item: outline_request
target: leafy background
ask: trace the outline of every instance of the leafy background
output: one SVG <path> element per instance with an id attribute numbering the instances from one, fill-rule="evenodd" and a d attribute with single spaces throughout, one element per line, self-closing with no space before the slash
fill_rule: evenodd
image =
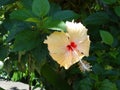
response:
<path id="1" fill-rule="evenodd" d="M 82 0 L 44 0 L 0 0 L 0 61 L 4 62 L 4 67 L 0 71 L 0 77 L 8 80 L 19 81 L 26 83 L 30 85 L 34 85 L 34 88 L 39 87 L 44 88 L 47 90 L 120 90 L 120 31 L 120 0 L 86 0 L 88 1 Z M 73 19 L 77 22 L 82 22 L 88 29 L 88 34 L 90 35 L 91 43 L 90 52 L 90 56 L 83 58 L 87 61 L 92 65 L 92 72 L 81 72 L 79 68 L 77 63 L 66 70 L 62 68 L 50 57 L 48 52 L 47 47 L 43 42 L 46 36 L 50 34 L 56 30 L 59 31 L 65 31 L 65 21 L 72 21 Z"/>

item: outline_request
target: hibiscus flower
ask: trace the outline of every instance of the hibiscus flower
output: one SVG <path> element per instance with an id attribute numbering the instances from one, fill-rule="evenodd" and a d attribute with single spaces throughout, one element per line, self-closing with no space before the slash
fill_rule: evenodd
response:
<path id="1" fill-rule="evenodd" d="M 81 64 L 85 70 L 89 70 L 89 68 L 85 66 L 85 65 L 82 61 L 81 59 L 85 56 L 89 56 L 89 52 L 90 44 L 89 36 L 87 34 L 87 28 L 80 23 L 70 22 L 67 21 L 66 24 L 66 31 L 68 32 L 58 32 L 56 31 L 51 34 L 52 35 L 47 36 L 47 39 L 43 42 L 46 44 L 48 44 L 48 49 L 50 54 L 53 59 L 54 60 L 66 69 L 67 69 L 72 65 L 79 61 L 80 61 Z"/>

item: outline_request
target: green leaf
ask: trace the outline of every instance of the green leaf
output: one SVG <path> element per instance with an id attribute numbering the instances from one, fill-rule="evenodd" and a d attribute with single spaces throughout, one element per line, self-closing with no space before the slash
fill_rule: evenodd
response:
<path id="1" fill-rule="evenodd" d="M 15 35 L 20 32 L 26 29 L 31 29 L 31 25 L 33 25 L 31 23 L 27 23 L 19 21 L 14 21 L 16 22 L 12 21 L 14 22 L 8 21 L 5 23 L 4 24 L 5 27 L 9 32 L 6 42 L 8 42 L 12 40 L 13 38 L 14 40 Z"/>
<path id="2" fill-rule="evenodd" d="M 92 90 L 92 83 L 90 79 L 89 78 L 85 78 L 85 79 L 75 82 L 73 86 L 73 90 Z"/>
<path id="3" fill-rule="evenodd" d="M 14 11 L 10 14 L 10 18 L 12 19 L 21 20 L 26 20 L 28 18 L 33 17 L 32 12 L 29 11 L 25 9 L 22 9 Z"/>
<path id="4" fill-rule="evenodd" d="M 116 3 L 117 0 L 101 0 L 106 4 L 112 4 Z"/>
<path id="5" fill-rule="evenodd" d="M 50 18 L 49 18 L 45 20 L 44 19 L 44 23 L 43 27 L 48 29 L 60 31 L 66 31 L 66 26 L 64 22 L 63 21 L 55 20 L 54 20 Z"/>
<path id="6" fill-rule="evenodd" d="M 79 15 L 74 12 L 70 10 L 63 10 L 65 11 L 60 11 L 56 12 L 53 16 L 53 19 L 57 20 L 55 19 L 60 20 L 71 20 L 79 18 Z"/>
<path id="7" fill-rule="evenodd" d="M 41 17 L 45 16 L 49 11 L 50 7 L 48 0 L 33 0 L 32 9 L 33 12 L 36 16 Z"/>
<path id="8" fill-rule="evenodd" d="M 109 32 L 101 30 L 100 33 L 102 40 L 105 44 L 112 45 L 113 41 L 113 37 Z"/>
<path id="9" fill-rule="evenodd" d="M 100 90 L 117 90 L 117 88 L 115 84 L 116 83 L 113 83 L 106 79 L 107 80 L 104 80 L 101 84 L 101 86 L 97 89 Z"/>
<path id="10" fill-rule="evenodd" d="M 120 6 L 116 6 L 114 9 L 115 13 L 120 17 Z"/>
<path id="11" fill-rule="evenodd" d="M 22 31 L 16 35 L 15 40 L 13 47 L 13 51 L 26 51 L 30 50 L 34 48 L 38 45 L 39 45 L 39 40 L 40 42 L 39 37 L 39 33 L 36 31 L 35 31 L 26 30 Z"/>
<path id="12" fill-rule="evenodd" d="M 109 22 L 109 15 L 108 17 L 107 13 L 103 12 L 97 12 L 95 13 L 94 13 L 87 17 L 84 22 L 86 25 L 101 25 Z"/>

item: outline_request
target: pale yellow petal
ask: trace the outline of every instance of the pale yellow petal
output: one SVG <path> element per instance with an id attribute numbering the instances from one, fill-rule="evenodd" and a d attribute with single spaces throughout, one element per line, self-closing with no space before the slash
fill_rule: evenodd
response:
<path id="1" fill-rule="evenodd" d="M 66 51 L 65 53 L 61 53 L 57 54 L 51 53 L 50 54 L 55 61 L 59 64 L 60 64 L 61 68 L 62 66 L 66 69 L 67 69 L 71 66 L 76 63 L 85 56 L 83 54 L 79 54 L 77 51 L 76 53 L 71 51 L 71 52 Z"/>
<path id="2" fill-rule="evenodd" d="M 50 54 L 55 61 L 59 64 L 61 65 L 59 66 L 63 66 L 66 70 L 67 69 L 72 65 L 71 63 L 72 57 L 70 53 L 66 54 L 68 53 L 61 53 L 57 54 L 51 53 Z"/>
<path id="3" fill-rule="evenodd" d="M 89 52 L 90 44 L 89 36 L 87 36 L 86 40 L 83 41 L 78 43 L 78 47 L 77 48 L 79 51 L 80 52 L 86 56 L 89 56 Z"/>
<path id="4" fill-rule="evenodd" d="M 62 66 L 66 69 L 67 69 L 74 64 L 79 61 L 80 58 L 72 52 L 64 52 L 66 53 L 61 53 L 57 54 L 51 53 L 50 54 L 55 61 L 60 64 L 61 68 Z"/>
<path id="5" fill-rule="evenodd" d="M 48 35 L 47 40 L 44 41 L 45 44 L 48 44 L 48 49 L 50 53 L 64 53 L 66 49 L 66 47 L 68 44 L 69 43 L 68 38 L 64 32 L 56 32 L 52 33 L 49 37 Z"/>
<path id="6" fill-rule="evenodd" d="M 84 41 L 86 39 L 87 35 L 87 28 L 80 23 L 69 22 L 67 21 L 66 23 L 67 31 L 70 37 L 71 41 L 75 40 L 73 41 L 77 42 L 80 41 Z"/>
<path id="7" fill-rule="evenodd" d="M 76 50 L 73 52 L 73 56 L 72 63 L 76 63 L 77 62 L 85 56 L 78 51 L 80 50 Z"/>

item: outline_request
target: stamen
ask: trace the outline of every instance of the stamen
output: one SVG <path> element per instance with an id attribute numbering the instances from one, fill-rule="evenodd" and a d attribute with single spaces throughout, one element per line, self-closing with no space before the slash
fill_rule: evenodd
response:
<path id="1" fill-rule="evenodd" d="M 87 70 L 85 71 L 90 71 L 91 66 L 89 64 L 85 64 L 84 61 L 83 63 L 77 52 L 73 49 L 73 52 L 76 53 L 74 54 L 78 56 L 80 61 L 79 62 L 81 63 L 82 67 L 84 70 L 84 71 Z"/>
<path id="2" fill-rule="evenodd" d="M 91 68 L 92 67 L 87 61 L 83 60 L 82 60 L 85 66 L 88 68 L 87 71 L 91 71 L 90 67 Z M 82 66 L 80 62 L 78 64 L 81 71 L 84 72 L 87 70 Z"/>

